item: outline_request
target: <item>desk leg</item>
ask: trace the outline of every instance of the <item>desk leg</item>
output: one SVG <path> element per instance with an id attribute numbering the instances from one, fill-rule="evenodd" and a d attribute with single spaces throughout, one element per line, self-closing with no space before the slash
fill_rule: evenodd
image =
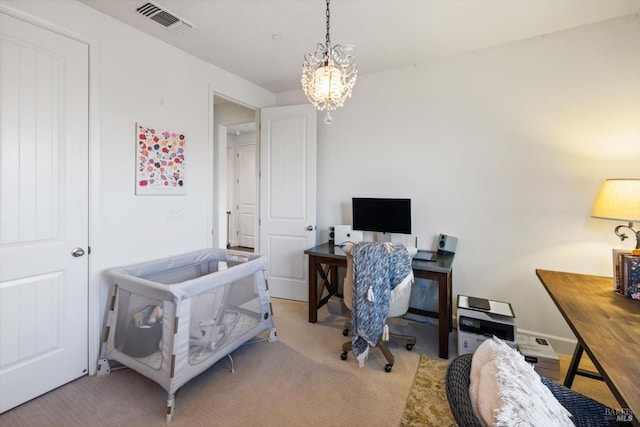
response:
<path id="1" fill-rule="evenodd" d="M 571 361 L 564 381 L 564 387 L 571 388 L 573 381 L 578 370 L 579 363 L 583 353 L 583 349 L 582 345 L 578 341 Z"/>
<path id="2" fill-rule="evenodd" d="M 578 342 L 568 369 L 565 379 L 564 384 L 566 388 L 571 388 L 575 375 L 578 375 L 597 380 L 603 381 L 602 376 L 597 372 L 593 372 L 582 369 L 579 368 L 580 361 L 584 350 L 581 344 Z"/>
<path id="3" fill-rule="evenodd" d="M 308 306 L 309 313 L 308 315 L 310 323 L 317 323 L 317 305 L 318 301 L 317 288 L 317 277 L 318 273 L 316 267 L 315 257 L 309 255 L 308 258 L 309 289 L 308 290 L 309 295 Z"/>
<path id="4" fill-rule="evenodd" d="M 439 302 L 438 311 L 439 329 L 438 333 L 439 345 L 439 357 L 441 358 L 448 359 L 448 343 L 449 333 L 452 327 L 451 322 L 452 310 L 450 302 L 451 300 L 451 274 L 439 275 L 438 280 L 438 284 L 439 288 L 438 293 Z"/>
<path id="5" fill-rule="evenodd" d="M 452 270 L 447 276 L 447 302 L 449 314 L 448 313 L 449 327 L 449 333 L 452 332 L 453 328 L 452 321 L 453 316 L 452 305 Z"/>
<path id="6" fill-rule="evenodd" d="M 331 281 L 330 280 L 331 287 L 331 295 L 334 295 L 338 293 L 338 269 L 336 266 L 332 266 L 331 269 L 331 275 L 330 273 Z"/>

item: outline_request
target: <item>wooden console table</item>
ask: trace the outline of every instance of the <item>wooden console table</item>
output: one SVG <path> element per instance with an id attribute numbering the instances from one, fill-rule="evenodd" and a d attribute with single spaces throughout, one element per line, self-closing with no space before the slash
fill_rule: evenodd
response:
<path id="1" fill-rule="evenodd" d="M 586 351 L 588 355 L 620 404 L 621 408 L 612 408 L 623 412 L 631 410 L 634 425 L 640 425 L 640 394 L 637 389 L 640 382 L 640 363 L 637 352 L 640 348 L 640 301 L 635 301 L 616 294 L 613 289 L 613 278 L 542 270 L 536 270 L 537 275 L 577 338 L 578 343 L 565 380 L 565 385 L 570 387 L 577 372 L 582 351 Z"/>
<path id="2" fill-rule="evenodd" d="M 317 323 L 317 310 L 328 301 L 331 296 L 338 293 L 338 267 L 347 268 L 346 256 L 340 247 L 325 243 L 303 251 L 308 255 L 309 271 L 309 322 Z M 437 262 L 430 262 L 413 260 L 412 265 L 415 277 L 424 279 L 433 280 L 438 283 L 438 312 L 427 311 L 411 307 L 408 312 L 438 319 L 439 357 L 446 359 L 449 357 L 448 346 L 448 338 L 452 328 L 452 270 L 453 254 L 439 255 Z M 327 295 L 322 297 L 326 288 Z"/>

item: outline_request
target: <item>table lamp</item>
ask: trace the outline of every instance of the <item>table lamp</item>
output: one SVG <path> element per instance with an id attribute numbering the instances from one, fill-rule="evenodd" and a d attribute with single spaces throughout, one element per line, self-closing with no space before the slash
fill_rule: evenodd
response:
<path id="1" fill-rule="evenodd" d="M 591 216 L 595 218 L 623 221 L 627 221 L 629 225 L 618 225 L 615 229 L 615 233 L 622 241 L 629 236 L 619 230 L 626 228 L 635 234 L 636 240 L 635 250 L 640 250 L 640 230 L 633 229 L 633 221 L 640 221 L 640 179 L 607 179 L 600 190 L 597 197 L 592 210 Z"/>

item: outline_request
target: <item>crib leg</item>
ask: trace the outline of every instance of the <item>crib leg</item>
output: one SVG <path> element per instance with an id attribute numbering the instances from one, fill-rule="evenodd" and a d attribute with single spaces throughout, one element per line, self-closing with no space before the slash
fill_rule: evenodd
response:
<path id="1" fill-rule="evenodd" d="M 268 342 L 273 342 L 278 340 L 277 335 L 276 328 L 271 328 L 269 332 Z"/>
<path id="2" fill-rule="evenodd" d="M 232 358 L 231 354 L 228 354 L 227 357 L 229 357 L 231 364 L 231 373 L 235 373 L 234 364 L 233 358 Z"/>
<path id="3" fill-rule="evenodd" d="M 97 375 L 100 376 L 105 375 L 111 372 L 111 371 L 108 359 L 104 358 L 102 358 L 98 360 L 98 362 Z"/>
<path id="4" fill-rule="evenodd" d="M 166 421 L 168 423 L 170 423 L 172 419 L 173 414 L 175 407 L 175 394 L 169 396 L 167 400 Z"/>

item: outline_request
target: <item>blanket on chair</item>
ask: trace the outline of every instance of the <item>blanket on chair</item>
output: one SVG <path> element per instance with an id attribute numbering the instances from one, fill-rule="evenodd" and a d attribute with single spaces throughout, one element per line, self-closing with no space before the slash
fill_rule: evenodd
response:
<path id="1" fill-rule="evenodd" d="M 382 336 L 386 325 L 386 321 L 389 310 L 390 296 L 392 289 L 400 283 L 412 272 L 411 259 L 406 248 L 402 245 L 386 243 L 358 242 L 352 250 L 354 272 L 352 308 L 352 350 L 361 367 L 368 356 L 369 346 L 375 346 Z"/>

